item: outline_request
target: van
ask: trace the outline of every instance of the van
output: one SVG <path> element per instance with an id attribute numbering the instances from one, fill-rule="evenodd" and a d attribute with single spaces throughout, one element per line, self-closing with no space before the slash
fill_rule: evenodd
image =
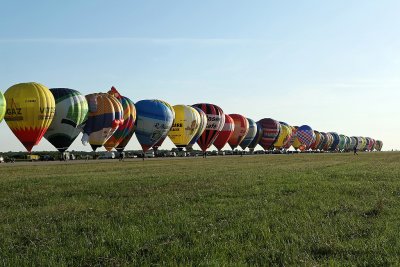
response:
<path id="1" fill-rule="evenodd" d="M 155 156 L 154 151 L 146 151 L 144 155 L 145 158 L 154 158 Z"/>

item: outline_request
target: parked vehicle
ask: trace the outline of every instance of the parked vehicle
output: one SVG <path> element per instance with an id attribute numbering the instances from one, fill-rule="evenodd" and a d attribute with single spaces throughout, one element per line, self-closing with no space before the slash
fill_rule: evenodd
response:
<path id="1" fill-rule="evenodd" d="M 155 156 L 154 151 L 147 151 L 146 153 L 145 151 L 144 157 L 147 158 L 154 158 Z"/>

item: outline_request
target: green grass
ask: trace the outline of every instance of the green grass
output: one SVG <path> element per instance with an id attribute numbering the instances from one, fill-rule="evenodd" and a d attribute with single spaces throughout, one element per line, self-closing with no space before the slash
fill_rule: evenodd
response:
<path id="1" fill-rule="evenodd" d="M 184 159 L 133 161 L 91 161 L 78 164 L 47 165 L 4 165 L 0 170 L 0 265 L 25 266 L 39 265 L 43 266 L 144 265 L 368 265 L 400 265 L 400 153 L 361 153 L 358 157 L 348 154 L 234 156 Z"/>

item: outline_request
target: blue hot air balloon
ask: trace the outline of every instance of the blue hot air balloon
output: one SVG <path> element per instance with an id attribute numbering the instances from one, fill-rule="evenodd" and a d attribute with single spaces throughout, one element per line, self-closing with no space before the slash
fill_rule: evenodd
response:
<path id="1" fill-rule="evenodd" d="M 337 149 L 340 142 L 340 138 L 339 134 L 338 134 L 334 132 L 329 132 L 333 137 L 333 142 L 330 147 L 329 150 L 331 151 L 335 151 Z"/>
<path id="2" fill-rule="evenodd" d="M 137 114 L 136 127 L 136 135 L 139 142 L 144 152 L 148 150 L 153 146 L 160 140 L 166 137 L 172 125 L 174 119 L 174 115 L 166 102 L 159 100 L 141 100 L 135 104 Z"/>
<path id="3" fill-rule="evenodd" d="M 254 151 L 255 147 L 257 146 L 261 139 L 263 134 L 263 130 L 261 125 L 258 123 L 256 123 L 256 134 L 255 136 L 248 146 L 248 147 L 250 151 Z"/>
<path id="4" fill-rule="evenodd" d="M 249 126 L 249 129 L 244 139 L 243 140 L 240 144 L 240 146 L 243 150 L 246 149 L 253 140 L 255 137 L 257 133 L 257 126 L 255 121 L 249 118 L 247 118 Z"/>

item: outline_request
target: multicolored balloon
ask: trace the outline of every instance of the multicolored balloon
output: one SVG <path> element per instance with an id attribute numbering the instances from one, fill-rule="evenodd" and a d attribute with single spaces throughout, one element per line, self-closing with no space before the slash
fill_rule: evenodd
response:
<path id="1" fill-rule="evenodd" d="M 326 146 L 327 142 L 328 142 L 328 138 L 326 133 L 324 132 L 320 132 L 320 137 L 321 139 L 317 147 L 318 150 L 323 151 L 325 146 Z"/>
<path id="2" fill-rule="evenodd" d="M 185 146 L 186 147 L 193 138 L 197 132 L 199 128 L 201 123 L 201 119 L 199 113 L 195 108 L 185 105 L 175 105 L 173 107 L 175 114 L 175 118 L 173 122 L 172 127 L 169 132 L 168 136 L 178 149 L 182 150 Z"/>
<path id="3" fill-rule="evenodd" d="M 256 134 L 254 138 L 248 146 L 248 147 L 250 151 L 254 151 L 255 148 L 259 143 L 263 135 L 263 130 L 261 126 L 257 121 L 256 124 L 256 128 L 257 126 Z"/>
<path id="4" fill-rule="evenodd" d="M 31 152 L 32 148 L 39 143 L 45 133 L 53 120 L 55 111 L 55 102 L 52 92 L 46 87 L 38 83 L 31 82 L 29 83 L 22 83 L 11 86 L 4 94 L 6 101 L 6 111 L 5 120 L 11 130 L 29 152 Z"/>
<path id="5" fill-rule="evenodd" d="M 333 142 L 334 142 L 334 138 L 331 133 L 328 132 L 326 133 L 327 137 L 327 142 L 324 148 L 324 151 L 329 151 L 331 146 L 332 146 Z"/>
<path id="6" fill-rule="evenodd" d="M 287 125 L 288 126 L 292 129 L 291 130 L 292 133 L 288 140 L 288 142 L 282 147 L 285 149 L 289 149 L 294 143 L 297 138 L 297 129 L 298 127 Z"/>
<path id="7" fill-rule="evenodd" d="M 94 151 L 105 144 L 106 142 L 124 122 L 123 115 L 123 109 L 122 105 L 117 98 L 107 93 L 95 93 L 93 94 L 86 95 L 86 99 L 89 107 L 89 113 L 87 121 L 83 129 L 82 143 L 86 146 L 88 142 Z"/>
<path id="8" fill-rule="evenodd" d="M 135 104 L 137 113 L 136 128 L 135 132 L 138 140 L 144 152 L 145 152 L 155 145 L 157 142 L 166 137 L 172 125 L 174 119 L 174 115 L 173 110 L 171 106 L 166 104 L 166 102 L 157 100 L 141 100 Z"/>
<path id="9" fill-rule="evenodd" d="M 383 146 L 383 142 L 380 140 L 376 140 L 375 145 L 374 147 L 376 151 L 381 151 Z"/>
<path id="10" fill-rule="evenodd" d="M 273 119 L 269 118 L 265 118 L 258 121 L 258 122 L 262 128 L 263 133 L 260 141 L 259 144 L 265 150 L 269 150 L 273 149 L 273 146 L 277 139 L 281 131 L 281 126 L 279 122 Z"/>
<path id="11" fill-rule="evenodd" d="M 224 146 L 225 146 L 232 135 L 234 131 L 235 127 L 234 120 L 228 114 L 224 114 L 224 125 L 222 129 L 218 135 L 216 139 L 213 143 L 216 148 L 220 151 L 222 150 Z"/>
<path id="12" fill-rule="evenodd" d="M 239 145 L 244 150 L 248 147 L 255 137 L 257 133 L 257 125 L 255 121 L 249 118 L 247 118 L 248 123 L 249 127 L 249 129 L 245 137 Z"/>
<path id="13" fill-rule="evenodd" d="M 338 134 L 335 132 L 329 132 L 332 136 L 333 137 L 333 141 L 329 149 L 329 151 L 334 151 L 338 149 L 339 141 L 340 143 L 340 138 L 339 134 Z"/>
<path id="14" fill-rule="evenodd" d="M 310 126 L 306 125 L 303 125 L 299 127 L 297 131 L 297 139 L 301 145 L 300 145 L 299 149 L 301 150 L 305 150 L 308 149 L 313 142 L 314 140 L 314 134 L 313 130 Z"/>
<path id="15" fill-rule="evenodd" d="M 281 126 L 281 130 L 277 140 L 274 145 L 275 148 L 280 150 L 281 149 L 289 142 L 292 135 L 292 128 L 286 124 L 284 123 L 279 122 Z"/>
<path id="16" fill-rule="evenodd" d="M 233 119 L 234 123 L 234 130 L 228 141 L 228 143 L 230 146 L 233 151 L 243 140 L 246 136 L 249 130 L 249 126 L 247 118 L 239 114 L 229 114 L 229 116 Z"/>
<path id="17" fill-rule="evenodd" d="M 198 113 L 200 117 L 200 123 L 199 127 L 197 131 L 191 140 L 186 148 L 187 150 L 191 150 L 193 146 L 197 141 L 203 133 L 205 131 L 207 124 L 207 117 L 205 113 L 199 108 L 197 107 L 193 107 Z"/>
<path id="18" fill-rule="evenodd" d="M 82 127 L 86 122 L 88 114 L 88 104 L 85 96 L 76 90 L 65 88 L 54 88 L 50 90 L 54 97 L 56 106 L 55 115 L 49 127 L 44 136 L 58 151 L 62 152 L 66 151 L 82 131 Z"/>
<path id="19" fill-rule="evenodd" d="M 314 134 L 315 138 L 314 142 L 310 145 L 310 149 L 313 150 L 317 150 L 318 147 L 320 142 L 321 142 L 321 133 L 315 130 L 314 129 Z"/>
<path id="20" fill-rule="evenodd" d="M 223 110 L 217 105 L 204 103 L 203 103 L 193 105 L 193 107 L 197 107 L 201 109 L 206 114 L 207 118 L 207 125 L 205 130 L 201 136 L 197 141 L 198 144 L 204 153 L 214 142 L 218 136 L 219 132 L 221 131 L 223 127 L 225 122 L 225 118 Z"/>
<path id="21" fill-rule="evenodd" d="M 112 87 L 108 93 L 116 98 L 121 103 L 123 110 L 123 123 L 119 125 L 119 126 L 110 138 L 105 142 L 104 146 L 107 151 L 111 151 L 113 148 L 117 148 L 122 141 L 130 135 L 134 130 L 134 126 L 136 119 L 136 109 L 134 103 L 127 97 L 121 95 L 115 87 Z"/>

